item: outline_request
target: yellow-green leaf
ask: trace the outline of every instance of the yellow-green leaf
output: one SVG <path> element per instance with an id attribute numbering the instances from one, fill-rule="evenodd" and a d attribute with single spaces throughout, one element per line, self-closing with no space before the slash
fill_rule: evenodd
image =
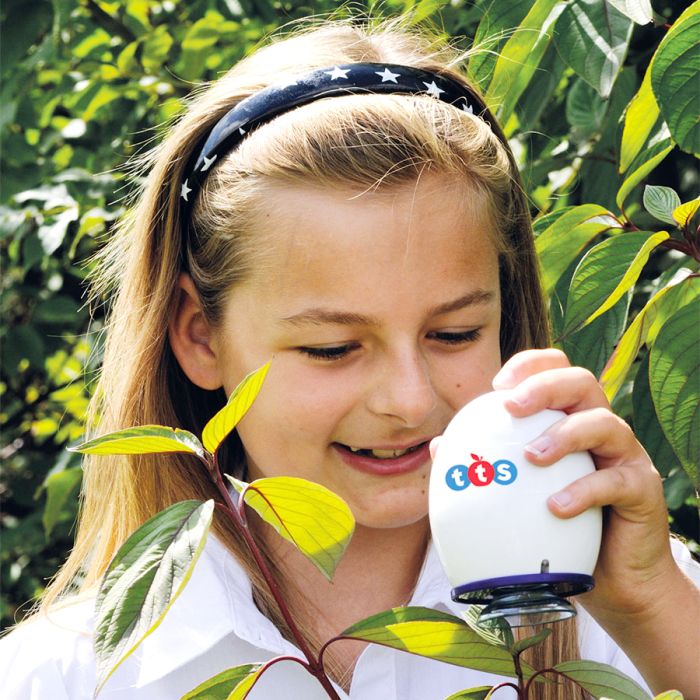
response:
<path id="1" fill-rule="evenodd" d="M 493 688 L 493 686 L 481 686 L 463 690 L 449 696 L 446 700 L 486 700 L 490 692 Z"/>
<path id="2" fill-rule="evenodd" d="M 602 372 L 600 381 L 607 398 L 611 402 L 621 387 L 642 345 L 653 343 L 660 328 L 666 320 L 678 309 L 700 296 L 700 278 L 690 278 L 681 280 L 675 280 L 673 284 L 662 289 L 651 298 L 637 315 L 623 335 Z"/>
<path id="3" fill-rule="evenodd" d="M 666 231 L 655 233 L 641 231 L 617 235 L 598 244 L 585 255 L 574 272 L 569 291 L 565 313 L 563 335 L 569 335 L 592 321 L 613 306 L 636 281 L 652 250 L 670 236 Z"/>
<path id="4" fill-rule="evenodd" d="M 560 217 L 547 216 L 552 222 L 537 236 L 535 244 L 541 267 L 543 287 L 546 293 L 550 294 L 561 276 L 589 242 L 598 234 L 615 226 L 616 222 L 605 207 L 594 204 L 586 204 L 568 209 Z"/>
<path id="5" fill-rule="evenodd" d="M 506 649 L 490 644 L 460 619 L 436 610 L 418 607 L 392 609 L 370 617 L 353 625 L 341 633 L 340 637 L 367 641 L 455 665 L 507 676 L 516 676 L 512 656 Z M 524 675 L 528 677 L 533 674 L 533 669 L 523 662 Z"/>
<path id="6" fill-rule="evenodd" d="M 651 65 L 649 65 L 638 92 L 630 102 L 625 113 L 624 124 L 620 150 L 620 156 L 619 173 L 624 173 L 642 149 L 659 115 L 660 111 L 651 87 Z"/>
<path id="7" fill-rule="evenodd" d="M 653 700 L 684 700 L 684 696 L 680 692 L 676 690 L 669 690 L 661 693 L 655 696 Z"/>
<path id="8" fill-rule="evenodd" d="M 85 454 L 107 455 L 122 454 L 145 454 L 181 452 L 190 453 L 201 457 L 205 454 L 201 444 L 195 435 L 188 431 L 157 425 L 145 425 L 112 432 L 68 449 Z"/>
<path id="9" fill-rule="evenodd" d="M 180 700 L 242 700 L 250 690 L 259 677 L 264 664 L 258 663 L 241 665 L 227 670 L 210 678 L 183 696 Z"/>
<path id="10" fill-rule="evenodd" d="M 218 412 L 205 426 L 202 435 L 202 441 L 205 447 L 209 452 L 214 453 L 226 437 L 235 427 L 249 409 L 260 391 L 271 363 L 269 362 L 246 376 L 242 382 L 232 392 L 225 407 Z"/>
<path id="11" fill-rule="evenodd" d="M 275 477 L 259 479 L 247 484 L 227 475 L 229 480 L 239 493 L 244 493 L 244 502 L 251 507 L 284 538 L 291 542 L 330 580 L 351 538 L 354 528 L 354 519 L 348 506 L 341 498 L 328 489 L 316 483 L 294 477 Z"/>
<path id="12" fill-rule="evenodd" d="M 696 213 L 700 207 L 700 198 L 684 203 L 679 206 L 673 211 L 672 216 L 675 222 L 677 222 L 680 227 L 683 227 L 687 225 Z"/>

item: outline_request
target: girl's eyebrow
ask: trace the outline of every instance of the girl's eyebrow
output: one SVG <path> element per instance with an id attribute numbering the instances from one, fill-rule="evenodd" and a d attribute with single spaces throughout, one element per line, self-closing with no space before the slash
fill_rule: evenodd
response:
<path id="1" fill-rule="evenodd" d="M 281 318 L 282 322 L 293 325 L 312 324 L 316 325 L 325 324 L 350 325 L 379 326 L 381 322 L 377 317 L 369 316 L 362 314 L 325 309 L 321 307 L 312 307 L 290 316 Z M 476 289 L 454 300 L 435 306 L 427 312 L 429 317 L 436 316 L 459 310 L 468 306 L 489 303 L 495 298 L 495 292 L 486 290 Z"/>

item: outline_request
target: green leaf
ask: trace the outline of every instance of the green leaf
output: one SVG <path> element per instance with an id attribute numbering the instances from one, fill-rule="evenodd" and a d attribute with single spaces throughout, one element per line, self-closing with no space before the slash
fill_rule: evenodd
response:
<path id="1" fill-rule="evenodd" d="M 575 270 L 569 291 L 564 319 L 563 335 L 569 335 L 589 323 L 616 304 L 626 291 L 633 286 L 647 261 L 652 250 L 670 236 L 667 232 L 649 232 L 642 231 L 622 234 L 606 239 L 592 248 L 583 258 Z"/>
<path id="2" fill-rule="evenodd" d="M 607 2 L 592 2 L 585 0 L 573 0 L 566 8 L 557 22 L 555 41 L 561 56 L 569 66 L 604 98 L 609 97 L 613 85 L 624 62 L 633 25 L 629 18 Z"/>
<path id="3" fill-rule="evenodd" d="M 661 221 L 674 225 L 677 224 L 672 213 L 682 204 L 678 195 L 671 187 L 646 185 L 644 190 L 643 199 L 644 206 L 650 214 Z"/>
<path id="4" fill-rule="evenodd" d="M 479 622 L 479 618 L 484 606 L 474 605 L 469 605 L 462 614 L 463 619 L 470 628 L 490 644 L 502 647 L 506 649 L 510 648 L 514 642 L 511 628 L 508 622 L 504 619 L 497 618 L 485 623 Z"/>
<path id="5" fill-rule="evenodd" d="M 653 700 L 684 700 L 683 695 L 679 691 L 675 690 L 669 690 L 661 693 L 655 696 Z"/>
<path id="6" fill-rule="evenodd" d="M 658 418 L 666 436 L 690 478 L 696 484 L 698 480 L 698 470 L 697 457 L 700 452 L 700 356 L 698 352 L 700 345 L 700 300 L 695 299 L 678 310 L 662 327 L 650 352 L 650 363 L 649 374 L 651 391 Z"/>
<path id="7" fill-rule="evenodd" d="M 675 278 L 651 298 L 637 315 L 623 335 L 601 374 L 600 381 L 607 398 L 611 402 L 619 390 L 642 345 L 652 344 L 662 325 L 675 311 L 700 295 L 700 279 L 696 278 L 679 279 Z M 685 274 L 691 274 L 687 270 Z"/>
<path id="8" fill-rule="evenodd" d="M 68 449 L 72 451 L 88 454 L 106 455 L 111 454 L 145 454 L 181 452 L 194 454 L 200 457 L 204 457 L 204 451 L 201 444 L 195 435 L 188 431 L 157 425 L 145 425 L 112 432 Z"/>
<path id="9" fill-rule="evenodd" d="M 586 204 L 566 209 L 560 216 L 554 217 L 549 214 L 547 220 L 552 222 L 537 236 L 535 243 L 540 262 L 543 287 L 546 294 L 550 294 L 561 276 L 589 242 L 598 234 L 614 226 L 616 222 L 605 208 L 595 204 Z M 534 225 L 538 228 L 538 219 Z"/>
<path id="10" fill-rule="evenodd" d="M 513 644 L 512 652 L 522 652 L 529 648 L 539 645 L 541 643 L 551 634 L 552 630 L 548 628 L 544 628 L 534 635 L 517 641 Z"/>
<path id="11" fill-rule="evenodd" d="M 174 504 L 154 516 L 130 536 L 114 557 L 103 578 L 96 600 L 96 627 L 94 644 L 97 661 L 97 693 L 115 670 L 162 621 L 167 612 L 184 588 L 202 551 L 213 518 L 214 500 L 202 502 L 191 500 Z"/>
<path id="12" fill-rule="evenodd" d="M 481 686 L 463 690 L 449 696 L 446 700 L 485 700 L 494 686 Z"/>
<path id="13" fill-rule="evenodd" d="M 417 607 L 397 608 L 377 614 L 355 624 L 341 633 L 341 637 L 366 641 L 456 665 L 501 675 L 515 676 L 515 669 L 512 657 L 507 650 L 489 643 L 458 618 L 432 609 Z M 523 662 L 524 674 L 528 677 L 532 675 L 533 669 Z"/>
<path id="14" fill-rule="evenodd" d="M 660 111 L 651 86 L 651 66 L 649 66 L 638 91 L 627 107 L 625 114 L 623 132 L 621 141 L 619 171 L 622 175 L 641 151 L 658 118 Z"/>
<path id="15" fill-rule="evenodd" d="M 226 406 L 222 409 L 205 425 L 202 435 L 202 441 L 206 449 L 214 454 L 222 442 L 244 416 L 259 393 L 271 363 L 269 362 L 246 376 L 243 380 L 234 390 L 229 397 Z"/>
<path id="16" fill-rule="evenodd" d="M 644 25 L 653 21 L 653 12 L 650 0 L 606 0 L 619 11 L 628 17 L 637 24 Z"/>
<path id="17" fill-rule="evenodd" d="M 245 502 L 251 507 L 284 538 L 292 543 L 330 580 L 351 538 L 354 528 L 354 519 L 348 506 L 340 497 L 321 485 L 295 477 L 275 477 L 259 479 L 247 484 L 227 475 L 229 480 L 239 493 L 243 493 Z"/>
<path id="18" fill-rule="evenodd" d="M 566 117 L 569 124 L 573 128 L 573 132 L 579 140 L 584 140 L 600 129 L 606 112 L 607 104 L 590 85 L 581 79 L 577 79 L 567 93 L 566 102 Z"/>
<path id="19" fill-rule="evenodd" d="M 555 664 L 554 669 L 577 683 L 596 698 L 607 698 L 611 700 L 649 700 L 649 695 L 634 681 L 613 667 L 606 664 L 584 660 L 578 660 Z"/>
<path id="20" fill-rule="evenodd" d="M 82 481 L 82 468 L 71 468 L 49 474 L 44 482 L 47 493 L 46 503 L 42 516 L 42 522 L 47 540 L 59 519 L 69 498 Z"/>
<path id="21" fill-rule="evenodd" d="M 524 91 L 537 68 L 552 38 L 551 28 L 564 9 L 566 3 L 556 0 L 535 0 L 531 8 L 517 29 L 506 43 L 499 55 L 494 69 L 493 76 L 485 96 L 487 104 L 496 114 L 504 125 L 513 111 L 519 98 Z"/>
<path id="22" fill-rule="evenodd" d="M 596 376 L 600 375 L 625 329 L 632 293 L 631 288 L 613 307 L 576 332 L 564 339 L 562 343 L 562 348 L 569 358 L 573 365 L 585 367 Z"/>
<path id="23" fill-rule="evenodd" d="M 257 680 L 263 667 L 261 663 L 241 665 L 227 670 L 212 677 L 184 695 L 180 700 L 242 700 Z"/>
<path id="24" fill-rule="evenodd" d="M 667 476 L 675 469 L 680 468 L 680 462 L 672 447 L 666 438 L 657 416 L 651 394 L 649 379 L 649 353 L 645 353 L 636 372 L 632 393 L 633 424 L 635 433 L 662 476 Z M 681 467 L 680 471 L 685 475 Z"/>
<path id="25" fill-rule="evenodd" d="M 700 156 L 700 92 L 697 88 L 697 77 L 700 73 L 700 1 L 696 1 L 684 11 L 669 30 L 656 51 L 651 67 L 651 79 L 652 87 L 664 119 L 667 123 L 674 140 L 682 150 Z"/>

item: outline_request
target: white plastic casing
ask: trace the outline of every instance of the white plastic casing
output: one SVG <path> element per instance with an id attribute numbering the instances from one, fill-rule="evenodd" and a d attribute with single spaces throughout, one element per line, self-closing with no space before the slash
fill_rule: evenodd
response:
<path id="1" fill-rule="evenodd" d="M 588 452 L 571 453 L 550 467 L 533 466 L 524 456 L 524 446 L 565 415 L 562 411 L 546 410 L 525 418 L 513 418 L 502 404 L 507 391 L 496 391 L 476 398 L 457 413 L 440 440 L 432 467 L 429 497 L 429 513 L 433 539 L 451 585 L 455 588 L 479 581 L 540 573 L 543 559 L 549 562 L 549 571 L 591 575 L 596 564 L 601 540 L 602 520 L 600 508 L 592 508 L 572 519 L 559 519 L 551 513 L 546 504 L 547 498 L 577 479 L 595 471 L 595 466 Z M 495 479 L 487 485 L 477 485 L 489 477 L 490 471 L 484 463 L 471 469 L 476 483 L 463 484 L 475 459 L 472 455 L 489 462 L 501 483 Z M 508 483 L 514 472 L 508 461 L 516 468 L 518 474 Z"/>

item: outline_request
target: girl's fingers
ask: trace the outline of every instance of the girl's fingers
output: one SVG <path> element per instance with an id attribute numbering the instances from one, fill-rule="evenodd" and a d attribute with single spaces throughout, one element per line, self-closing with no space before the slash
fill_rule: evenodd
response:
<path id="1" fill-rule="evenodd" d="M 604 406 L 591 409 L 570 414 L 555 423 L 527 445 L 525 449 L 528 460 L 537 465 L 546 466 L 552 464 L 567 454 L 587 450 L 597 459 L 599 468 L 604 468 L 618 460 L 631 463 L 649 463 L 649 459 L 627 424 Z"/>
<path id="2" fill-rule="evenodd" d="M 540 349 L 527 350 L 517 353 L 508 360 L 494 378 L 492 384 L 495 389 L 505 389 L 513 387 L 528 377 L 548 369 L 563 368 L 570 366 L 569 360 L 563 352 L 554 348 Z"/>
<path id="3" fill-rule="evenodd" d="M 544 370 L 523 380 L 510 390 L 504 404 L 511 414 L 520 417 L 532 414 L 546 408 L 559 409 L 568 412 L 572 412 L 595 408 L 610 408 L 607 399 L 595 376 L 589 371 L 580 367 L 561 368 Z"/>
<path id="4" fill-rule="evenodd" d="M 648 465 L 646 469 L 642 467 L 615 467 L 596 471 L 573 482 L 565 488 L 549 497 L 548 505 L 553 514 L 561 518 L 573 517 L 592 507 L 612 506 L 626 520 L 643 524 L 648 521 L 651 511 L 657 510 L 657 504 L 664 503 L 663 498 L 661 479 L 652 466 Z M 653 489 L 654 498 L 648 498 Z"/>

